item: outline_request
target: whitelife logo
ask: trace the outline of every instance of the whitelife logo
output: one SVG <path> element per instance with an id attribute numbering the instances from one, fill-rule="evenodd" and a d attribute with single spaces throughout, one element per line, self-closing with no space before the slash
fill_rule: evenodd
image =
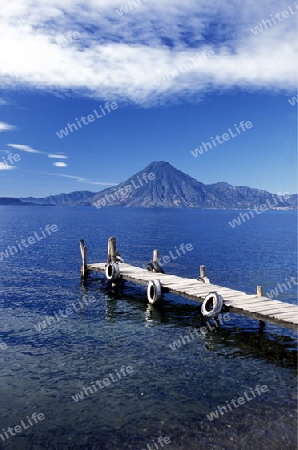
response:
<path id="1" fill-rule="evenodd" d="M 249 30 L 255 35 L 262 32 L 268 28 L 268 27 L 272 27 L 285 19 L 289 18 L 290 16 L 289 12 L 285 10 L 281 13 L 276 13 L 274 17 L 272 16 L 274 15 L 270 14 L 271 19 L 265 20 L 263 19 L 261 23 L 260 22 L 258 26 L 256 26 L 252 29 Z M 291 8 L 291 6 L 288 6 L 288 10 L 290 11 L 291 15 L 292 16 L 297 14 L 298 6 L 296 2 L 294 2 L 295 7 L 296 11 Z M 279 22 L 276 21 L 275 18 L 278 19 Z"/>
<path id="2" fill-rule="evenodd" d="M 7 348 L 7 344 L 4 342 L 0 341 L 0 350 L 6 350 Z"/>
<path id="3" fill-rule="evenodd" d="M 76 118 L 75 119 L 77 123 L 68 123 L 66 127 L 58 132 L 56 132 L 56 135 L 61 139 L 64 137 L 69 135 L 69 131 L 71 132 L 76 131 L 80 128 L 82 128 L 82 123 L 85 125 L 89 125 L 89 123 L 95 122 L 95 118 L 99 119 L 107 115 L 104 109 L 104 108 L 109 112 L 107 113 L 111 113 L 111 110 L 115 110 L 119 107 L 118 106 L 116 102 L 109 103 L 111 102 L 106 102 L 104 107 L 100 106 L 99 106 L 102 113 L 102 114 L 99 115 L 96 109 L 93 110 L 94 114 L 90 114 L 87 116 L 81 116 L 81 118 L 80 119 Z"/>
<path id="4" fill-rule="evenodd" d="M 28 421 L 26 421 L 22 420 L 20 424 L 21 425 L 16 425 L 13 427 L 9 427 L 5 430 L 3 427 L 3 435 L 1 431 L 0 436 L 3 442 L 8 439 L 9 439 L 10 436 L 16 436 L 16 433 L 20 433 L 24 430 L 28 429 L 38 423 L 38 421 L 41 421 L 45 419 L 45 415 L 42 413 L 36 413 L 36 412 L 32 414 L 31 418 L 29 418 L 29 416 L 26 417 Z"/>
<path id="5" fill-rule="evenodd" d="M 226 141 L 229 141 L 231 137 L 234 138 L 238 136 L 243 132 L 252 128 L 253 128 L 253 126 L 252 122 L 248 121 L 244 122 L 245 121 L 241 121 L 239 125 L 239 129 L 235 123 L 234 126 L 238 134 L 234 134 L 230 127 L 228 130 L 228 133 L 223 133 L 221 136 L 217 135 L 213 140 L 213 137 L 210 137 L 212 144 L 209 142 L 201 142 L 203 143 L 199 146 L 201 147 L 196 148 L 192 151 L 191 152 L 194 157 L 197 157 L 200 153 L 200 155 L 215 147 L 217 147 L 216 140 L 218 144 L 222 144 Z"/>
<path id="6" fill-rule="evenodd" d="M 181 243 L 178 250 L 177 246 L 175 246 L 175 251 L 177 256 L 174 255 L 171 249 L 168 253 L 168 255 L 164 255 L 161 259 L 159 257 L 157 260 L 158 264 L 162 267 L 175 260 L 182 256 L 183 255 L 179 252 L 181 251 L 185 256 L 187 250 L 189 252 L 193 250 L 193 245 L 190 243 L 187 244 Z M 147 269 L 148 264 L 144 264 L 141 266 L 145 269 Z"/>
<path id="7" fill-rule="evenodd" d="M 143 182 L 138 174 L 136 184 L 132 178 L 130 185 L 130 183 L 114 191 L 110 194 L 105 194 L 104 198 L 98 200 L 91 205 L 97 207 L 95 208 L 100 208 L 112 203 L 125 197 L 125 196 L 133 191 L 138 189 L 144 185 L 143 181 L 145 181 L 145 184 L 148 184 L 149 181 L 153 181 L 155 178 L 155 174 L 151 172 L 148 175 L 145 171 L 142 175 Z"/>
<path id="8" fill-rule="evenodd" d="M 119 372 L 115 369 L 115 379 L 112 373 L 108 374 L 109 378 L 107 377 L 101 380 L 97 380 L 91 383 L 91 385 L 87 387 L 83 387 L 83 390 L 73 396 L 71 396 L 74 401 L 77 402 L 89 396 L 89 394 L 93 394 L 97 392 L 99 386 L 99 389 L 103 389 L 108 386 L 111 385 L 111 380 L 114 384 L 115 383 L 128 375 L 132 374 L 134 371 L 132 367 L 130 366 L 124 367 L 126 366 L 122 366 Z"/>
<path id="9" fill-rule="evenodd" d="M 118 15 L 122 16 L 130 11 L 128 9 L 129 7 L 131 12 L 132 10 L 137 8 L 142 5 L 141 1 L 139 0 L 136 1 L 138 2 L 132 1 L 130 1 L 128 2 L 119 9 L 116 9 L 116 11 L 118 14 Z M 148 2 L 148 0 L 143 0 L 144 3 Z"/>
<path id="10" fill-rule="evenodd" d="M 89 303 L 93 303 L 96 302 L 96 297 L 92 296 L 93 295 L 88 296 L 84 295 L 82 299 L 82 300 L 85 304 L 84 306 L 82 302 L 80 302 L 77 306 L 73 303 L 72 302 L 72 307 L 67 307 L 64 311 L 60 309 L 57 313 L 56 311 L 50 316 L 46 316 L 45 320 L 44 320 L 36 325 L 34 325 L 35 329 L 39 332 L 51 325 L 55 324 L 60 322 L 61 318 L 66 318 L 73 314 L 75 312 L 80 312 L 84 310 L 85 305 L 89 307 Z"/>
<path id="11" fill-rule="evenodd" d="M 15 243 L 17 245 L 8 246 L 4 252 L 0 252 L 0 261 L 2 261 L 6 258 L 9 258 L 10 254 L 12 256 L 18 253 L 24 249 L 24 248 L 28 248 L 31 245 L 46 238 L 52 234 L 58 231 L 58 228 L 56 224 L 50 225 L 48 223 L 44 229 L 40 228 L 41 234 L 41 236 L 38 235 L 38 232 L 34 231 L 33 236 L 30 236 L 26 239 L 21 239 L 20 243 L 17 239 Z"/>
<path id="12" fill-rule="evenodd" d="M 17 167 L 14 164 L 14 162 L 18 162 L 22 159 L 21 158 L 19 154 L 10 154 L 6 157 L 8 158 L 2 157 L 4 163 L 0 162 L 0 170 L 7 170 L 12 169 Z"/>
<path id="13" fill-rule="evenodd" d="M 295 104 L 298 104 L 298 95 L 295 97 L 295 96 L 291 98 L 293 99 L 288 99 L 288 103 L 289 102 L 291 106 L 295 106 Z"/>
<path id="14" fill-rule="evenodd" d="M 207 61 L 215 56 L 214 52 L 205 50 L 195 55 L 196 59 L 192 58 L 187 63 L 177 66 L 174 65 L 174 69 L 172 71 L 163 73 L 163 76 L 155 80 L 155 83 L 159 88 L 162 84 L 175 78 L 182 74 L 186 73 L 203 64 Z"/>
<path id="15" fill-rule="evenodd" d="M 240 397 L 236 400 L 231 400 L 230 403 L 226 401 L 227 406 L 217 406 L 217 410 L 213 411 L 209 414 L 208 413 L 206 417 L 211 421 L 212 421 L 217 418 L 219 418 L 219 412 L 221 416 L 228 412 L 229 408 L 229 411 L 233 411 L 231 404 L 232 404 L 235 409 L 242 405 L 246 403 L 246 401 L 250 401 L 256 398 L 257 396 L 256 394 L 260 395 L 268 391 L 268 389 L 267 385 L 257 385 L 254 389 L 250 388 L 250 390 L 247 394 L 246 390 L 243 395 L 243 397 Z M 253 397 L 249 397 L 249 392 L 252 396 Z"/>
<path id="16" fill-rule="evenodd" d="M 278 199 L 277 201 L 276 197 L 272 197 L 274 202 L 273 206 L 267 198 L 266 203 L 268 204 L 261 204 L 259 208 L 254 208 L 253 210 L 249 210 L 249 212 L 251 216 L 251 217 L 247 213 L 242 213 L 237 217 L 239 218 L 234 218 L 232 222 L 230 221 L 228 222 L 231 227 L 234 228 L 237 226 L 239 226 L 243 223 L 244 223 L 252 217 L 254 219 L 255 215 L 253 211 L 258 215 L 270 209 L 276 209 L 278 204 Z M 280 193 L 276 195 L 280 201 L 283 202 L 287 201 L 287 200 L 290 196 L 290 194 L 286 193 L 280 195 Z"/>
<path id="17" fill-rule="evenodd" d="M 211 326 L 210 322 L 205 323 L 207 326 L 200 327 L 199 330 L 195 329 L 192 331 L 190 331 L 189 335 L 180 336 L 180 339 L 173 341 L 172 344 L 169 344 L 169 347 L 174 351 L 186 344 L 191 342 L 191 337 L 193 342 L 194 338 L 195 340 L 195 336 L 200 338 L 200 337 L 204 338 L 208 331 L 212 331 L 219 327 L 219 325 L 216 321 L 214 322 L 215 326 L 216 327 Z M 224 314 L 219 314 L 218 319 L 221 326 L 225 323 L 223 322 L 228 322 L 232 319 L 231 318 L 228 312 Z"/>
<path id="18" fill-rule="evenodd" d="M 271 299 L 273 299 L 285 291 L 294 287 L 294 285 L 297 286 L 298 284 L 297 279 L 294 279 L 296 278 L 292 276 L 289 281 L 287 278 L 285 281 L 285 283 L 278 283 L 277 287 L 273 289 L 272 289 L 268 292 L 266 292 L 267 297 Z M 292 281 L 293 285 L 291 283 Z M 287 284 L 287 285 L 285 284 L 286 282 Z"/>
<path id="19" fill-rule="evenodd" d="M 171 439 L 168 437 L 164 437 L 160 436 L 157 440 L 158 443 L 157 444 L 154 440 L 152 444 L 147 444 L 147 448 L 141 450 L 159 450 L 164 447 L 164 444 L 168 444 L 171 443 Z M 153 446 L 154 444 L 154 448 Z"/>

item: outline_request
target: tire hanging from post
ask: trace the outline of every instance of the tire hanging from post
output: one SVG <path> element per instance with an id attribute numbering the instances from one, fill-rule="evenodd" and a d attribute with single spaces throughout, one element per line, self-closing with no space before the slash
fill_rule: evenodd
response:
<path id="1" fill-rule="evenodd" d="M 201 312 L 204 317 L 211 318 L 218 316 L 220 313 L 224 304 L 224 300 L 223 297 L 216 292 L 210 292 L 205 298 L 202 304 L 201 308 Z M 212 304 L 212 308 L 210 309 L 206 307 L 209 307 L 210 301 Z"/>
<path id="2" fill-rule="evenodd" d="M 160 300 L 161 298 L 162 291 L 161 288 L 161 284 L 159 280 L 157 279 L 153 279 L 155 280 L 150 280 L 147 289 L 147 297 L 150 304 L 154 304 Z"/>
<path id="3" fill-rule="evenodd" d="M 117 263 L 111 262 L 107 264 L 105 268 L 105 273 L 107 280 L 114 281 L 120 278 L 120 271 L 119 266 Z"/>

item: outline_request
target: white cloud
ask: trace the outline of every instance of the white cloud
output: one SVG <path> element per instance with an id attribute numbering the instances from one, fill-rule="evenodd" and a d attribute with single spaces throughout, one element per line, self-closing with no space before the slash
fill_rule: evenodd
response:
<path id="1" fill-rule="evenodd" d="M 54 173 L 41 173 L 45 175 L 50 175 L 63 177 L 71 179 L 75 179 L 76 181 L 85 183 L 90 184 L 100 185 L 107 186 L 114 186 L 118 184 L 118 183 L 105 182 L 101 182 L 97 181 L 95 182 L 82 177 L 70 175 Z"/>
<path id="2" fill-rule="evenodd" d="M 86 183 L 94 185 L 98 185 L 111 186 L 115 186 L 120 183 L 101 182 L 95 181 L 89 181 L 85 180 Z"/>
<path id="3" fill-rule="evenodd" d="M 31 147 L 27 145 L 19 144 L 8 144 L 6 145 L 15 149 L 29 153 L 39 154 L 43 154 L 44 153 L 38 150 L 34 149 Z"/>
<path id="4" fill-rule="evenodd" d="M 53 154 L 51 153 L 49 154 L 45 152 L 35 149 L 28 145 L 24 144 L 10 144 L 12 143 L 6 145 L 10 147 L 17 150 L 32 154 L 38 154 L 45 155 L 49 158 L 54 159 L 68 159 L 68 156 L 63 154 Z M 53 163 L 54 166 L 59 167 L 66 167 L 68 166 L 65 162 L 59 161 Z"/>
<path id="5" fill-rule="evenodd" d="M 48 154 L 48 157 L 54 159 L 68 159 L 68 156 L 61 154 Z"/>
<path id="6" fill-rule="evenodd" d="M 17 150 L 23 151 L 29 153 L 48 155 L 48 158 L 57 159 L 68 159 L 68 156 L 63 154 L 48 154 L 45 152 L 35 149 L 28 145 L 22 144 L 8 144 L 6 145 Z"/>
<path id="7" fill-rule="evenodd" d="M 0 162 L 0 171 L 5 170 L 12 170 L 16 168 L 16 166 L 8 165 L 10 164 L 5 164 L 4 162 Z"/>
<path id="8" fill-rule="evenodd" d="M 14 2 L 2 2 L 0 24 L 0 81 L 3 86 L 30 87 L 55 91 L 68 89 L 94 97 L 104 97 L 108 99 L 122 99 L 141 104 L 154 103 L 166 98 L 200 94 L 213 89 L 229 89 L 236 86 L 246 89 L 286 90 L 295 88 L 297 81 L 295 61 L 297 53 L 296 26 L 296 16 L 291 16 L 255 36 L 250 30 L 263 20 L 283 11 L 288 11 L 289 0 L 268 0 L 263 3 L 253 0 L 227 2 L 222 0 L 151 0 L 145 3 L 140 0 L 141 5 L 120 17 L 116 10 L 126 4 L 125 0 L 66 0 L 47 0 L 46 4 L 41 0 L 14 0 Z M 174 78 L 170 79 L 158 86 L 156 80 L 188 62 L 190 58 L 205 49 L 214 51 L 215 57 Z M 70 38 L 74 32 L 79 33 L 80 39 Z M 61 35 L 65 38 L 60 46 Z M 297 10 L 293 1 L 292 10 Z"/>
<path id="9" fill-rule="evenodd" d="M 57 167 L 67 167 L 68 165 L 66 163 L 62 162 L 54 162 L 53 165 Z"/>
<path id="10" fill-rule="evenodd" d="M 0 132 L 7 131 L 15 130 L 17 128 L 14 126 L 4 122 L 0 122 Z"/>

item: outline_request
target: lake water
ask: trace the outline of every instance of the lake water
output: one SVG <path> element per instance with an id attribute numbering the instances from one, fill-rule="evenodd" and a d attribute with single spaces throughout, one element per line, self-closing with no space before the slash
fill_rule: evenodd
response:
<path id="1" fill-rule="evenodd" d="M 206 265 L 206 273 L 212 282 L 255 294 L 257 285 L 262 285 L 265 292 L 297 275 L 296 211 L 268 211 L 234 228 L 228 222 L 239 216 L 239 211 L 183 210 L 104 208 L 0 207 L 0 254 L 19 242 L 19 247 L 1 261 L 0 310 L 0 449 L 27 450 L 114 450 L 118 449 L 137 450 L 181 449 L 232 450 L 293 450 L 297 448 L 296 429 L 296 394 L 297 340 L 295 331 L 268 323 L 264 329 L 258 321 L 230 313 L 222 326 L 204 333 L 199 332 L 204 323 L 197 303 L 166 293 L 160 306 L 153 307 L 147 303 L 145 287 L 125 283 L 123 287 L 110 288 L 101 275 L 92 275 L 83 287 L 80 280 L 80 264 L 79 239 L 84 238 L 88 249 L 88 262 L 106 261 L 107 237 L 116 235 L 118 248 L 126 262 L 140 266 L 150 261 L 153 249 L 158 248 L 162 257 L 182 244 L 191 243 L 193 250 L 163 266 L 167 273 L 197 278 L 199 265 Z M 286 302 L 297 303 L 296 285 L 290 282 L 278 298 Z M 186 343 L 174 351 L 169 345 L 182 337 Z M 67 308 L 73 311 L 59 320 L 49 320 Z M 217 419 L 209 420 L 207 415 L 225 405 Z M 27 239 L 35 234 L 47 237 L 29 245 Z M 56 223 L 58 230 L 50 235 L 44 228 Z M 45 419 L 33 421 L 32 413 L 42 413 Z M 88 393 L 80 400 L 72 399 L 84 389 Z M 47 318 L 49 323 L 38 332 L 38 324 Z M 87 387 L 99 385 L 95 381 L 100 381 L 103 387 L 88 391 Z M 268 387 L 258 395 L 256 390 L 258 385 Z M 241 406 L 231 402 L 243 397 Z M 160 437 L 171 439 L 161 444 Z M 10 431 L 19 425 L 13 436 Z"/>

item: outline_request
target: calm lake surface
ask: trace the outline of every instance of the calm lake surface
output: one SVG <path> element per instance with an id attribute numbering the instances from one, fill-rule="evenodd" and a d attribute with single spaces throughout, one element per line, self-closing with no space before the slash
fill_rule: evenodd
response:
<path id="1" fill-rule="evenodd" d="M 142 266 L 151 260 L 153 249 L 158 248 L 161 257 L 183 244 L 192 243 L 193 250 L 163 266 L 167 273 L 197 278 L 200 263 L 206 265 L 206 273 L 212 282 L 254 294 L 258 285 L 262 285 L 265 292 L 297 275 L 296 211 L 268 211 L 234 228 L 228 222 L 239 216 L 240 211 L 172 210 L 153 209 L 28 207 L 0 207 L 0 252 L 45 229 L 46 225 L 56 224 L 59 230 L 43 239 L 7 257 L 0 261 L 0 449 L 23 450 L 117 450 L 197 449 L 216 450 L 284 450 L 297 448 L 296 419 L 297 338 L 293 330 L 271 324 L 261 327 L 259 321 L 229 313 L 229 321 L 203 335 L 198 331 L 205 323 L 200 314 L 198 304 L 170 294 L 165 295 L 159 307 L 148 305 L 145 287 L 138 287 L 129 283 L 112 290 L 101 275 L 92 275 L 83 287 L 80 281 L 80 264 L 79 239 L 84 238 L 88 249 L 88 262 L 106 261 L 107 237 L 116 235 L 118 248 L 125 262 Z M 71 398 L 98 380 L 106 379 L 110 373 L 116 380 L 78 401 Z M 27 422 L 34 412 L 44 414 L 45 419 L 11 435 L 7 429 Z M 294 283 L 277 298 L 294 304 L 297 300 L 297 287 Z M 73 310 L 65 317 L 38 330 L 38 323 L 67 309 Z M 182 337 L 189 336 L 196 329 L 199 335 L 174 350 L 169 345 Z M 211 421 L 206 415 L 229 403 L 230 408 Z M 245 394 L 252 398 L 236 408 L 231 402 Z M 251 397 L 256 385 L 267 386 L 267 392 Z M 131 366 L 133 372 L 124 376 L 119 373 L 122 366 Z M 157 444 L 159 437 L 170 437 L 170 444 Z"/>

